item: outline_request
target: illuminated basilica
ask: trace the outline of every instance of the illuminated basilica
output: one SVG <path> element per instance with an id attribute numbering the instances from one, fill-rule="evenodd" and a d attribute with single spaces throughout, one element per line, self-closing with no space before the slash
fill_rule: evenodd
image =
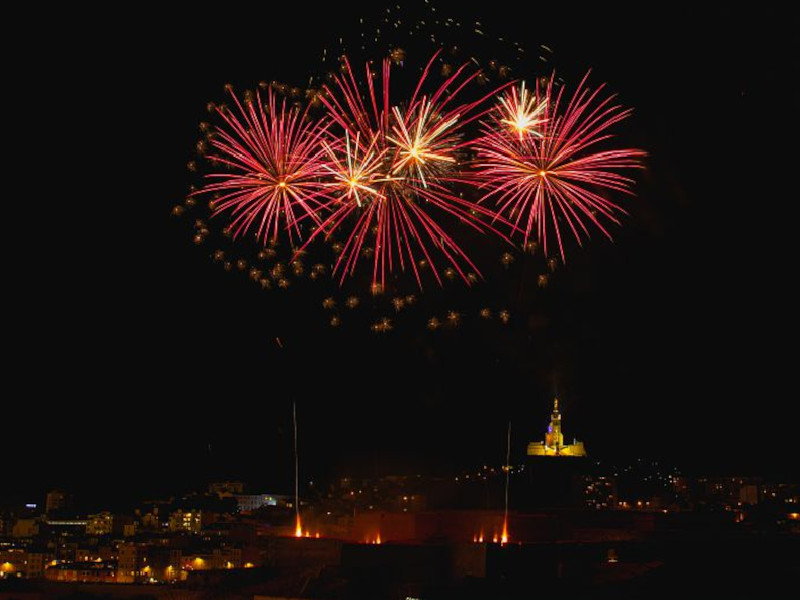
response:
<path id="1" fill-rule="evenodd" d="M 561 428 L 561 415 L 558 408 L 558 399 L 555 399 L 553 411 L 551 415 L 551 420 L 546 433 L 544 441 L 540 442 L 530 442 L 526 451 L 529 456 L 553 456 L 586 457 L 586 451 L 583 442 L 574 440 L 572 444 L 564 444 L 563 434 Z"/>

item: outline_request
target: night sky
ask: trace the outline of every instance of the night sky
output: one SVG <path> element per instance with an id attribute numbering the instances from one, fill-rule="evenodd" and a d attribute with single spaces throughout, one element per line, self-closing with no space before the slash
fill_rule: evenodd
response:
<path id="1" fill-rule="evenodd" d="M 506 421 L 513 419 L 515 456 L 520 460 L 528 441 L 542 437 L 554 394 L 563 399 L 565 435 L 584 440 L 591 457 L 656 457 L 692 473 L 790 474 L 797 455 L 793 344 L 796 327 L 789 288 L 795 276 L 788 211 L 798 195 L 789 188 L 788 149 L 796 104 L 782 59 L 788 56 L 778 10 L 752 14 L 691 8 L 627 11 L 597 5 L 587 11 L 494 1 L 474 11 L 488 30 L 522 41 L 526 47 L 550 46 L 561 73 L 573 81 L 589 68 L 636 111 L 623 129 L 626 142 L 650 152 L 627 218 L 612 244 L 598 237 L 557 273 L 547 291 L 530 295 L 507 328 L 467 324 L 452 333 L 405 327 L 379 337 L 365 325 L 330 329 L 318 300 L 266 292 L 210 263 L 208 249 L 193 246 L 189 227 L 169 214 L 193 180 L 187 169 L 207 100 L 219 100 L 228 81 L 242 88 L 275 78 L 302 86 L 319 65 L 320 49 L 340 34 L 354 33 L 361 9 L 295 3 L 166 17 L 153 12 L 107 17 L 106 26 L 88 32 L 84 14 L 52 15 L 38 30 L 49 58 L 24 63 L 7 117 L 13 148 L 6 172 L 7 224 L 20 239 L 7 253 L 5 392 L 2 403 L 0 500 L 26 498 L 58 485 L 99 497 L 179 492 L 215 478 L 241 477 L 264 489 L 287 490 L 291 471 L 291 404 L 298 402 L 302 470 L 309 479 L 337 473 L 436 472 L 503 460 Z"/>

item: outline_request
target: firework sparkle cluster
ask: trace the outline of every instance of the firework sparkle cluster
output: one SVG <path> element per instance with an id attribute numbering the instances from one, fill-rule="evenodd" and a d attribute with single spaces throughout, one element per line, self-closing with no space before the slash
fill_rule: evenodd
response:
<path id="1" fill-rule="evenodd" d="M 435 251 L 469 285 L 478 269 L 436 214 L 447 214 L 477 231 L 492 233 L 507 239 L 520 232 L 526 244 L 533 235 L 549 254 L 554 234 L 561 257 L 566 259 L 562 231 L 567 228 L 579 242 L 589 234 L 588 223 L 611 237 L 604 220 L 619 223 L 620 205 L 596 190 L 629 193 L 633 180 L 619 172 L 638 167 L 645 152 L 633 149 L 597 150 L 593 147 L 611 137 L 608 130 L 631 113 L 587 86 L 585 78 L 567 101 L 562 86 L 554 93 L 552 76 L 543 87 L 532 92 L 524 82 L 506 84 L 473 101 L 459 104 L 458 93 L 481 73 L 478 69 L 465 76 L 468 64 L 462 65 L 429 95 L 422 93 L 436 54 L 423 71 L 412 97 L 404 103 L 393 103 L 390 93 L 391 60 L 382 60 L 382 80 L 377 81 L 370 64 L 365 67 L 366 98 L 362 94 L 347 57 L 343 58 L 343 72 L 318 96 L 326 111 L 314 120 L 304 111 L 277 100 L 272 90 L 247 95 L 243 102 L 231 91 L 234 108 L 218 107 L 221 122 L 212 140 L 214 169 L 194 195 L 216 194 L 214 214 L 227 216 L 233 237 L 251 233 L 263 243 L 285 236 L 305 250 L 314 239 L 343 233 L 345 242 L 332 271 L 343 280 L 355 271 L 360 253 L 372 240 L 373 284 L 385 285 L 388 272 L 411 270 L 422 288 L 418 260 L 425 260 L 440 285 L 443 279 L 434 259 Z M 479 121 L 480 133 L 473 138 L 465 134 L 465 127 Z M 471 186 L 480 192 L 473 200 L 457 189 Z"/>
<path id="2" fill-rule="evenodd" d="M 601 86 L 590 88 L 588 74 L 572 89 L 553 74 L 527 80 L 495 60 L 481 63 L 472 57 L 456 62 L 439 47 L 431 53 L 415 75 L 405 50 L 395 46 L 381 60 L 353 63 L 344 53 L 320 85 L 303 91 L 282 84 L 262 82 L 255 90 L 237 93 L 227 85 L 227 103 L 209 105 L 215 124 L 200 124 L 205 137 L 197 146 L 204 163 L 203 177 L 175 214 L 199 204 L 211 209 L 207 218 L 195 220 L 194 243 L 204 244 L 216 224 L 233 245 L 248 242 L 258 248 L 258 260 L 235 258 L 231 251 L 215 250 L 211 257 L 229 270 L 244 271 L 263 288 L 289 288 L 292 276 L 332 280 L 347 297 L 345 302 L 323 301 L 324 310 L 356 307 L 364 276 L 355 283 L 356 274 L 369 275 L 368 290 L 374 295 L 393 288 L 390 305 L 396 313 L 409 308 L 430 277 L 436 288 L 456 279 L 471 287 L 485 278 L 474 255 L 491 243 L 501 246 L 500 262 L 507 270 L 515 260 L 515 247 L 526 253 L 541 252 L 550 273 L 567 258 L 569 239 L 581 246 L 594 231 L 609 238 L 625 213 L 623 198 L 632 195 L 632 171 L 642 166 L 643 150 L 615 147 L 614 127 L 632 114 Z M 461 323 L 462 312 L 450 310 L 426 320 L 428 330 Z M 511 315 L 502 307 L 480 309 L 480 317 L 507 323 Z M 383 317 L 373 325 L 376 332 L 391 331 L 391 319 Z M 282 244 L 290 250 L 284 260 L 274 260 Z M 549 272 L 538 275 L 538 287 L 547 286 Z M 399 76 L 406 85 L 400 93 L 394 79 Z M 330 324 L 337 327 L 341 316 L 334 314 Z"/>

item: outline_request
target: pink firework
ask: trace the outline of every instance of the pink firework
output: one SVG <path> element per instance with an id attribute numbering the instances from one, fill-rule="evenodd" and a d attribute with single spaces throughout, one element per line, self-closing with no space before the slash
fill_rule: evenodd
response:
<path id="1" fill-rule="evenodd" d="M 469 285 L 469 271 L 479 271 L 431 209 L 453 216 L 480 232 L 494 229 L 480 221 L 479 216 L 497 217 L 493 212 L 459 196 L 451 188 L 461 180 L 461 155 L 467 144 L 461 134 L 462 127 L 485 114 L 477 108 L 499 90 L 493 91 L 477 101 L 464 103 L 458 101 L 459 93 L 480 73 L 466 74 L 466 64 L 457 70 L 429 95 L 422 92 L 435 59 L 435 54 L 426 66 L 409 101 L 401 106 L 392 104 L 390 97 L 390 60 L 382 61 L 382 78 L 378 82 L 368 63 L 366 70 L 366 93 L 362 95 L 346 57 L 343 72 L 321 98 L 331 119 L 343 133 L 339 138 L 324 145 L 332 178 L 326 184 L 328 194 L 332 197 L 325 205 L 326 216 L 309 240 L 321 234 L 328 237 L 337 231 L 346 231 L 346 240 L 333 272 L 341 274 L 340 281 L 353 272 L 368 240 L 374 243 L 373 282 L 384 285 L 387 273 L 410 266 L 421 288 L 419 264 L 426 261 L 440 285 L 442 281 L 434 259 L 437 254 L 444 257 Z"/>
<path id="2" fill-rule="evenodd" d="M 306 114 L 295 107 L 287 108 L 285 100 L 279 103 L 270 89 L 266 105 L 262 103 L 260 92 L 243 105 L 231 91 L 238 113 L 222 108 L 217 110 L 228 127 L 218 127 L 211 143 L 218 152 L 209 158 L 216 164 L 227 166 L 226 172 L 215 172 L 207 175 L 209 181 L 197 193 L 222 193 L 215 203 L 215 214 L 229 212 L 231 216 L 230 228 L 235 238 L 254 227 L 256 237 L 264 242 L 269 238 L 277 239 L 281 230 L 286 229 L 291 242 L 295 234 L 301 238 L 300 223 L 306 216 L 319 223 L 317 212 L 326 200 L 322 178 L 327 176 L 327 160 L 321 142 L 329 126 L 324 121 L 310 122 Z"/>
<path id="3" fill-rule="evenodd" d="M 565 258 L 562 232 L 565 224 L 580 245 L 591 223 L 611 239 L 603 220 L 619 223 L 617 215 L 626 213 L 623 208 L 602 191 L 631 194 L 632 179 L 622 175 L 617 171 L 639 167 L 646 153 L 636 149 L 601 150 L 598 145 L 613 137 L 609 132 L 613 126 L 629 116 L 631 111 L 614 103 L 614 96 L 601 98 L 602 85 L 594 91 L 585 86 L 588 72 L 567 103 L 564 97 L 564 86 L 555 91 L 553 77 L 529 99 L 523 84 L 519 94 L 514 90 L 501 97 L 497 106 L 483 125 L 482 134 L 472 145 L 476 152 L 475 175 L 481 188 L 487 190 L 480 201 L 494 200 L 498 214 L 507 215 L 516 230 L 524 231 L 525 243 L 534 234 L 548 253 L 548 233 L 555 234 L 561 258 Z"/>

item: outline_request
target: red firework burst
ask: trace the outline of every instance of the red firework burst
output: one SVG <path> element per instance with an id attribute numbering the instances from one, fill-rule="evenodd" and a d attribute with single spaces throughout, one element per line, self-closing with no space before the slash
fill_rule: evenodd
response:
<path id="1" fill-rule="evenodd" d="M 450 185 L 461 181 L 461 154 L 466 145 L 460 130 L 467 124 L 483 115 L 476 108 L 499 91 L 492 92 L 474 102 L 458 103 L 458 95 L 479 73 L 466 74 L 467 64 L 456 70 L 430 95 L 421 93 L 435 59 L 435 54 L 425 68 L 408 103 L 402 106 L 393 105 L 390 99 L 390 60 L 382 62 L 381 92 L 376 91 L 376 78 L 368 64 L 366 68 L 367 92 L 363 97 L 347 60 L 343 61 L 343 72 L 321 98 L 331 119 L 343 132 L 337 140 L 324 144 L 333 181 L 325 183 L 332 198 L 323 207 L 329 212 L 308 241 L 320 234 L 328 237 L 336 231 L 347 230 L 345 243 L 333 271 L 341 274 L 340 281 L 353 272 L 366 240 L 374 238 L 373 283 L 384 285 L 387 272 L 410 266 L 422 287 L 418 261 L 424 259 L 441 285 L 442 279 L 433 259 L 437 252 L 450 262 L 467 284 L 471 284 L 468 270 L 479 271 L 440 221 L 431 214 L 432 207 L 455 217 L 478 231 L 495 230 L 478 219 L 480 214 L 496 218 L 493 212 L 455 194 Z"/>
<path id="2" fill-rule="evenodd" d="M 631 111 L 613 103 L 615 96 L 601 97 L 602 85 L 593 91 L 586 86 L 587 73 L 567 103 L 564 97 L 564 86 L 555 91 L 553 76 L 542 88 L 537 84 L 535 99 L 528 99 L 523 85 L 519 96 L 514 90 L 502 97 L 482 128 L 482 135 L 472 144 L 476 152 L 475 175 L 481 188 L 488 190 L 480 201 L 494 199 L 499 214 L 508 216 L 516 230 L 524 230 L 525 244 L 534 232 L 548 253 L 548 232 L 555 233 L 561 258 L 565 258 L 562 236 L 564 222 L 580 244 L 589 234 L 588 224 L 593 224 L 611 239 L 603 219 L 619 224 L 617 215 L 626 213 L 620 205 L 601 194 L 602 190 L 631 194 L 633 180 L 618 173 L 620 169 L 639 168 L 646 153 L 636 149 L 598 150 L 597 145 L 611 138 L 610 128 L 630 115 Z"/>
<path id="3" fill-rule="evenodd" d="M 277 239 L 280 229 L 286 229 L 291 242 L 294 235 L 302 237 L 299 223 L 306 216 L 319 223 L 317 212 L 326 200 L 325 193 L 326 188 L 320 180 L 328 174 L 326 155 L 320 143 L 329 128 L 325 121 L 308 121 L 306 112 L 295 107 L 287 108 L 286 101 L 279 103 L 270 89 L 266 105 L 262 103 L 260 93 L 256 93 L 255 98 L 245 99 L 244 107 L 235 94 L 230 92 L 239 114 L 225 108 L 217 108 L 227 127 L 218 127 L 211 143 L 218 153 L 209 157 L 214 164 L 227 166 L 227 172 L 208 173 L 209 182 L 196 193 L 223 193 L 215 202 L 215 215 L 229 211 L 232 217 L 230 227 L 235 238 L 257 225 L 256 237 L 265 242 L 270 237 Z"/>

